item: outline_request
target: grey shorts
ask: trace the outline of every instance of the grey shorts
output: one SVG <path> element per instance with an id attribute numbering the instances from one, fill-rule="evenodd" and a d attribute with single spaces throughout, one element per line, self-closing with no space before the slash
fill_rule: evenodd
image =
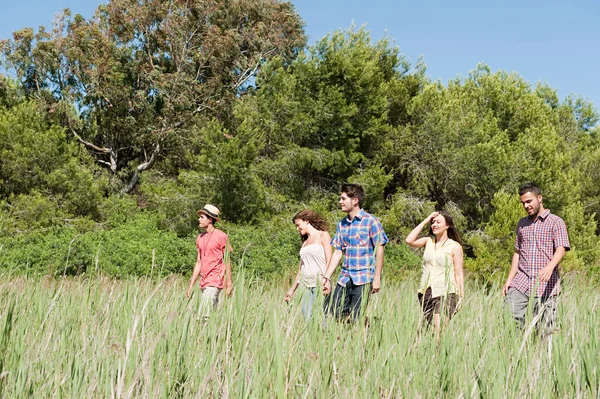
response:
<path id="1" fill-rule="evenodd" d="M 548 335 L 554 331 L 556 327 L 557 311 L 557 296 L 541 297 L 535 297 L 531 298 L 513 287 L 510 287 L 505 298 L 504 303 L 521 329 L 525 326 L 525 318 L 530 301 L 533 307 L 532 311 L 533 320 L 536 324 L 536 329 L 544 335 Z"/>

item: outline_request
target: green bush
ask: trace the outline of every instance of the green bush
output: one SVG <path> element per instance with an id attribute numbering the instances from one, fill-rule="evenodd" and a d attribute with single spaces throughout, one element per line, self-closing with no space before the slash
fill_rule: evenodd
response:
<path id="1" fill-rule="evenodd" d="M 193 240 L 179 238 L 173 232 L 159 230 L 156 218 L 145 214 L 138 214 L 135 218 L 110 230 L 94 230 L 81 233 L 72 227 L 58 227 L 42 233 L 38 232 L 14 237 L 6 237 L 1 240 L 0 261 L 0 269 L 30 274 L 55 275 L 95 274 L 101 273 L 117 277 L 138 275 L 181 273 L 192 269 L 195 261 Z"/>

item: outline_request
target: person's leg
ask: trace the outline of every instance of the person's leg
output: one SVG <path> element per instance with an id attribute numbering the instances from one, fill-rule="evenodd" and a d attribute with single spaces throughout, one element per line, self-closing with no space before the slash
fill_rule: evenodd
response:
<path id="1" fill-rule="evenodd" d="M 433 321 L 433 316 L 435 308 L 435 302 L 431 296 L 431 288 L 427 288 L 424 294 L 420 293 L 418 294 L 419 302 L 423 315 L 423 318 L 430 326 Z"/>
<path id="2" fill-rule="evenodd" d="M 316 297 L 316 287 L 307 287 L 303 290 L 302 297 L 302 312 L 305 320 L 309 320 L 311 316 L 312 312 L 313 305 Z"/>
<path id="3" fill-rule="evenodd" d="M 556 327 L 557 309 L 557 296 L 551 296 L 547 298 L 540 298 L 536 297 L 534 303 L 535 303 L 534 310 L 534 318 L 539 314 L 539 319 L 535 329 L 544 336 L 547 336 L 553 333 Z"/>
<path id="4" fill-rule="evenodd" d="M 529 297 L 513 287 L 510 287 L 508 291 L 504 301 L 505 305 L 509 310 L 511 314 L 521 329 L 524 327 L 525 320 L 525 316 L 529 302 Z"/>
<path id="5" fill-rule="evenodd" d="M 329 295 L 325 301 L 324 306 L 324 312 L 327 316 L 329 314 L 334 316 L 337 319 L 341 318 L 343 313 L 344 307 L 345 288 L 338 284 L 336 284 L 333 294 Z"/>
<path id="6" fill-rule="evenodd" d="M 221 289 L 216 287 L 206 287 L 201 289 L 200 308 L 200 316 L 206 320 L 209 316 L 211 311 L 217 307 L 219 296 Z"/>
<path id="7" fill-rule="evenodd" d="M 440 342 L 441 330 L 441 317 L 440 313 L 433 313 L 433 324 L 436 341 L 439 345 Z"/>
<path id="8" fill-rule="evenodd" d="M 446 296 L 441 298 L 441 312 L 449 321 L 457 311 L 458 297 L 455 293 L 451 293 Z"/>
<path id="9" fill-rule="evenodd" d="M 371 288 L 370 290 L 371 284 L 355 285 L 352 282 L 349 290 L 348 297 L 349 306 L 348 307 L 351 322 L 353 322 L 360 317 L 361 311 L 366 308 L 370 294 Z"/>
<path id="10" fill-rule="evenodd" d="M 431 313 L 432 315 L 434 332 L 437 344 L 441 343 L 440 342 L 442 323 L 442 313 L 444 312 L 443 307 L 443 303 L 445 299 L 444 297 L 436 297 L 434 298 L 430 298 L 430 306 L 432 309 Z M 431 295 L 430 288 L 429 290 L 430 294 Z"/>

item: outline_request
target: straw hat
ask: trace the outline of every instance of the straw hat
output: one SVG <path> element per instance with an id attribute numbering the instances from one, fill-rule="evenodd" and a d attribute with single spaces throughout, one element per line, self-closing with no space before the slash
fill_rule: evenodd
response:
<path id="1" fill-rule="evenodd" d="M 215 206 L 210 204 L 206 204 L 202 209 L 197 211 L 197 215 L 199 216 L 202 214 L 204 214 L 218 221 L 220 221 L 219 214 L 220 214 L 220 210 L 216 207 Z"/>

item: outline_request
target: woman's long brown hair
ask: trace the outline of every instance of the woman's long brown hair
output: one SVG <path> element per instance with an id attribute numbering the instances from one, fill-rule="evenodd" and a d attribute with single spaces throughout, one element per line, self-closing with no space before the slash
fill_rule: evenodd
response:
<path id="1" fill-rule="evenodd" d="M 295 223 L 295 221 L 299 219 L 308 222 L 316 229 L 320 231 L 328 231 L 328 223 L 323 216 L 316 212 L 307 209 L 299 212 L 292 218 L 292 222 Z M 308 235 L 301 235 L 302 243 L 308 239 Z"/>

